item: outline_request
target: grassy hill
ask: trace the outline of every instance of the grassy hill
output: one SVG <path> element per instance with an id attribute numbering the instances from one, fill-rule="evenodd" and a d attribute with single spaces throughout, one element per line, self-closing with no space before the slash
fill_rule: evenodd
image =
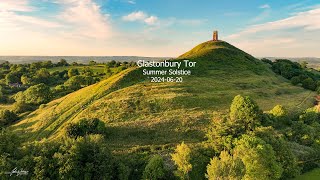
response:
<path id="1" fill-rule="evenodd" d="M 258 105 L 264 110 L 269 110 L 277 104 L 281 104 L 291 109 L 304 109 L 312 105 L 314 93 L 292 85 L 285 79 L 272 72 L 268 66 L 250 55 L 223 41 L 214 42 L 208 41 L 197 46 L 173 61 L 180 61 L 186 58 L 197 62 L 197 67 L 192 70 L 193 75 L 184 78 L 183 83 L 150 83 L 148 79 L 142 76 L 141 68 L 131 68 L 98 83 L 82 89 L 42 106 L 37 110 L 26 116 L 19 122 L 10 127 L 15 131 L 20 134 L 28 141 L 39 140 L 45 138 L 54 139 L 64 135 L 64 129 L 69 122 L 76 122 L 83 117 L 98 118 L 106 123 L 109 130 L 108 143 L 113 150 L 121 152 L 133 151 L 139 146 L 150 148 L 154 146 L 166 146 L 184 141 L 190 143 L 197 143 L 203 140 L 206 128 L 214 111 L 226 112 L 234 96 L 239 94 L 248 95 L 257 101 Z"/>

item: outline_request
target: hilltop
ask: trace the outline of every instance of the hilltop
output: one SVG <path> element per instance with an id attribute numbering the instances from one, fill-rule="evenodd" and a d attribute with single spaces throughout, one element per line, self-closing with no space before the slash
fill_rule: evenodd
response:
<path id="1" fill-rule="evenodd" d="M 287 80 L 271 71 L 268 65 L 224 41 L 209 41 L 201 44 L 172 61 L 180 61 L 186 58 L 197 62 L 197 67 L 193 70 L 193 75 L 186 77 L 182 83 L 150 83 L 148 79 L 142 76 L 141 69 L 137 68 L 131 68 L 93 85 L 87 87 L 48 103 L 30 114 L 25 116 L 22 120 L 11 127 L 14 131 L 20 133 L 27 141 L 39 140 L 46 138 L 53 139 L 64 136 L 64 129 L 68 123 L 75 122 L 84 117 L 91 118 L 98 118 L 106 123 L 109 128 L 108 143 L 113 150 L 129 152 L 138 146 L 170 145 L 182 142 L 197 143 L 202 141 L 204 137 L 204 131 L 212 116 L 213 112 L 226 112 L 233 97 L 238 94 L 247 95 L 255 99 L 261 108 L 266 111 L 278 104 L 284 105 L 290 109 L 297 108 L 304 109 L 311 106 L 314 93 L 292 85 Z"/>

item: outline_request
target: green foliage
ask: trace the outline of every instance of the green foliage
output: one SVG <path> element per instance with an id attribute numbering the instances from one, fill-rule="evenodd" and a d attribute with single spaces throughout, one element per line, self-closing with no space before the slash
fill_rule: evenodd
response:
<path id="1" fill-rule="evenodd" d="M 36 72 L 35 77 L 36 81 L 39 83 L 49 83 L 50 78 L 50 74 L 48 70 L 46 68 L 42 68 Z"/>
<path id="2" fill-rule="evenodd" d="M 92 135 L 88 136 L 82 137 L 76 139 L 71 145 L 65 145 L 65 151 L 61 153 L 57 153 L 53 156 L 58 160 L 59 168 L 59 175 L 60 179 L 111 179 L 116 177 L 113 172 L 115 167 L 115 161 L 110 151 L 107 147 L 102 136 L 100 135 Z"/>
<path id="3" fill-rule="evenodd" d="M 241 124 L 242 128 L 243 126 L 245 130 L 251 130 L 262 122 L 260 122 L 262 112 L 254 101 L 247 96 L 245 97 L 239 95 L 235 96 L 230 107 L 230 120 L 235 123 L 237 124 Z"/>
<path id="4" fill-rule="evenodd" d="M 315 91 L 317 87 L 316 84 L 316 83 L 312 78 L 308 78 L 302 81 L 302 87 L 306 88 L 304 89 L 308 89 L 314 91 Z"/>
<path id="5" fill-rule="evenodd" d="M 71 77 L 79 75 L 79 73 L 78 69 L 76 69 L 72 68 L 68 70 L 68 77 L 71 78 Z"/>
<path id="6" fill-rule="evenodd" d="M 218 116 L 215 116 L 207 131 L 206 136 L 210 145 L 215 149 L 215 151 L 219 152 L 226 149 L 227 150 L 231 150 L 233 147 L 233 141 L 236 137 L 240 136 L 244 133 L 243 129 L 237 127 L 237 125 L 231 122 L 228 118 L 224 117 L 220 117 L 220 115 L 216 115 Z"/>
<path id="7" fill-rule="evenodd" d="M 20 78 L 16 73 L 12 72 L 11 72 L 9 73 L 5 76 L 6 83 L 8 84 L 8 85 L 12 83 L 19 83 L 20 82 Z"/>
<path id="8" fill-rule="evenodd" d="M 25 91 L 23 93 L 19 93 L 15 96 L 15 100 L 18 102 L 20 101 L 24 101 L 25 103 L 37 105 L 49 102 L 51 98 L 51 93 L 50 88 L 46 85 L 42 83 L 30 87 Z"/>
<path id="9" fill-rule="evenodd" d="M 209 180 L 225 179 L 240 180 L 242 179 L 245 173 L 245 168 L 243 162 L 237 157 L 232 156 L 226 151 L 222 151 L 219 158 L 217 157 L 212 158 L 209 165 L 207 167 L 207 173 L 206 175 Z"/>
<path id="10" fill-rule="evenodd" d="M 13 104 L 13 109 L 15 110 L 12 110 L 16 113 L 23 113 L 34 109 L 33 108 L 30 104 L 25 103 L 27 102 L 21 101 L 19 101 Z"/>
<path id="11" fill-rule="evenodd" d="M 281 164 L 281 166 L 283 169 L 282 177 L 283 179 L 296 177 L 296 176 L 300 174 L 300 168 L 298 165 L 298 160 L 291 149 L 286 140 L 282 137 L 280 133 L 279 133 L 271 127 L 258 127 L 254 132 L 255 135 L 265 141 L 266 143 L 271 145 L 275 153 L 276 159 L 277 162 Z"/>
<path id="12" fill-rule="evenodd" d="M 298 85 L 301 81 L 299 76 L 295 76 L 291 78 L 291 83 L 294 85 Z"/>
<path id="13" fill-rule="evenodd" d="M 314 91 L 317 89 L 317 85 L 316 80 L 320 80 L 320 75 L 307 70 L 307 65 L 305 62 L 300 64 L 296 62 L 291 62 L 293 61 L 282 59 L 280 59 L 275 61 L 272 65 L 272 70 L 275 72 L 288 79 L 291 79 L 291 83 L 294 85 L 299 85 L 297 84 L 302 83 L 302 87 L 306 89 L 308 89 Z"/>
<path id="14" fill-rule="evenodd" d="M 310 125 L 317 122 L 320 123 L 319 118 L 320 118 L 320 114 L 317 112 L 316 112 L 315 108 L 310 108 L 308 109 L 302 113 L 299 117 L 299 120 L 304 122 L 306 124 Z"/>
<path id="15" fill-rule="evenodd" d="M 99 119 L 93 118 L 95 119 L 82 119 L 77 123 L 72 124 L 68 124 L 66 128 L 66 132 L 69 137 L 76 138 L 80 136 L 84 136 L 90 134 L 102 134 L 106 133 L 106 130 L 105 123 L 99 120 Z"/>
<path id="16" fill-rule="evenodd" d="M 253 180 L 259 179 L 260 180 L 272 180 L 280 178 L 283 171 L 280 164 L 276 160 L 275 153 L 271 146 L 261 139 L 256 137 L 247 135 L 243 135 L 241 139 L 236 142 L 236 146 L 234 150 L 234 156 L 241 159 L 245 167 L 245 172 L 244 179 Z"/>
<path id="17" fill-rule="evenodd" d="M 29 85 L 33 83 L 32 78 L 31 78 L 26 75 L 22 75 L 21 78 L 21 80 L 22 84 L 27 85 Z"/>
<path id="18" fill-rule="evenodd" d="M 284 125 L 289 125 L 291 123 L 291 119 L 290 121 L 289 116 L 287 111 L 284 107 L 280 105 L 276 105 L 270 112 L 269 110 L 269 113 L 274 122 L 274 126 L 281 127 Z"/>
<path id="19" fill-rule="evenodd" d="M 10 124 L 18 120 L 19 119 L 17 115 L 13 112 L 9 110 L 1 110 L 0 113 L 0 127 L 6 125 Z"/>
<path id="20" fill-rule="evenodd" d="M 160 155 L 156 155 L 151 158 L 146 166 L 144 171 L 143 174 L 143 179 L 149 180 L 153 180 L 164 179 L 166 171 L 163 159 L 162 158 Z"/>
<path id="21" fill-rule="evenodd" d="M 178 144 L 176 148 L 174 154 L 171 154 L 172 159 L 177 167 L 178 167 L 177 175 L 182 179 L 188 179 L 189 175 L 188 174 L 192 169 L 192 165 L 190 164 L 191 156 L 191 150 L 183 141 L 179 146 Z"/>
<path id="22" fill-rule="evenodd" d="M 96 82 L 95 81 L 91 76 L 75 75 L 77 76 L 73 76 L 64 83 L 65 86 L 69 89 L 73 90 L 77 90 L 81 88 L 83 86 L 87 86 L 92 84 Z"/>

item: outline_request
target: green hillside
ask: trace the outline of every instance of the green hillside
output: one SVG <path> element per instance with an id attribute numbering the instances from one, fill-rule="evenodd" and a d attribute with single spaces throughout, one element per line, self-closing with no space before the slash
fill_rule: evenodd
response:
<path id="1" fill-rule="evenodd" d="M 239 94 L 248 95 L 257 101 L 258 105 L 264 110 L 269 110 L 277 104 L 282 104 L 290 109 L 299 108 L 304 109 L 311 106 L 315 94 L 300 87 L 293 86 L 285 79 L 272 72 L 268 66 L 250 55 L 223 41 L 214 42 L 208 41 L 197 46 L 173 61 L 180 61 L 186 58 L 197 62 L 197 67 L 192 70 L 193 75 L 184 78 L 183 83 L 150 83 L 146 77 L 142 77 L 141 69 L 133 68 L 124 71 L 98 83 L 82 89 L 42 106 L 11 127 L 14 131 L 20 134 L 27 140 L 31 141 L 46 138 L 52 139 L 64 136 L 64 129 L 68 123 L 77 121 L 83 117 L 98 118 L 106 123 L 109 129 L 108 143 L 112 149 L 120 152 L 133 150 L 139 146 L 147 147 L 169 145 L 179 143 L 183 141 L 190 143 L 197 143 L 203 140 L 206 127 L 215 111 L 226 112 L 234 96 Z"/>

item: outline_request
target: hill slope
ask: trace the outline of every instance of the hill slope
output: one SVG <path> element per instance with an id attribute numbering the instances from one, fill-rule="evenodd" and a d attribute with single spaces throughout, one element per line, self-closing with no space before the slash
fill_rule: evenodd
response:
<path id="1" fill-rule="evenodd" d="M 101 82 L 82 89 L 50 103 L 28 115 L 21 121 L 11 127 L 16 131 L 20 133 L 28 140 L 39 140 L 43 138 L 56 138 L 64 135 L 64 128 L 68 122 L 75 122 L 84 117 L 91 118 L 95 117 L 106 122 L 109 127 L 110 134 L 107 141 L 112 149 L 123 151 L 137 146 L 164 145 L 183 141 L 190 142 L 200 142 L 204 137 L 204 131 L 214 111 L 226 111 L 233 97 L 238 94 L 248 95 L 255 99 L 262 109 L 268 110 L 279 103 L 290 108 L 304 108 L 312 105 L 313 93 L 292 85 L 283 78 L 273 73 L 268 66 L 250 55 L 223 41 L 214 42 L 208 41 L 197 46 L 173 61 L 179 61 L 183 59 L 189 59 L 197 62 L 197 67 L 192 70 L 193 75 L 184 78 L 183 83 L 150 83 L 146 78 L 141 76 L 141 69 L 128 69 Z"/>

